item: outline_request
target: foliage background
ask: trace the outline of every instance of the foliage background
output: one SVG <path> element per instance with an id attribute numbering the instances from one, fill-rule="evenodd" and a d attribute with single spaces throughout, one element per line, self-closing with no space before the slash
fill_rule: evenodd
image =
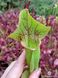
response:
<path id="1" fill-rule="evenodd" d="M 2 13 L 7 10 L 9 9 L 16 8 L 22 9 L 26 7 L 29 8 L 30 11 L 34 11 L 33 10 L 37 13 L 35 14 L 42 15 L 46 15 L 44 16 L 51 15 L 58 15 L 58 0 L 0 0 L 0 13 Z M 57 7 L 56 8 L 56 6 L 57 6 Z"/>

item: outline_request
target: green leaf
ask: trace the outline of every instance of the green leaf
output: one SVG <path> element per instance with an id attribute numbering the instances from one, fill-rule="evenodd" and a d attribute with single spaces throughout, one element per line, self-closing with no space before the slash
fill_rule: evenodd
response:
<path id="1" fill-rule="evenodd" d="M 0 6 L 2 6 L 6 7 L 7 5 L 7 3 L 3 2 L 1 2 Z"/>
<path id="2" fill-rule="evenodd" d="M 38 45 L 40 45 L 41 38 L 42 40 L 48 33 L 50 29 L 50 27 L 44 25 L 34 19 L 29 13 L 27 9 L 25 9 L 21 11 L 19 17 L 19 21 L 17 29 L 11 34 L 7 37 L 9 37 L 19 41 L 21 41 L 21 43 L 26 49 L 26 61 L 28 66 L 30 70 L 30 72 L 33 72 L 36 68 L 37 70 L 38 66 L 40 58 L 40 46 L 38 49 Z"/>
<path id="3" fill-rule="evenodd" d="M 50 27 L 47 27 L 44 25 L 35 20 L 29 13 L 27 9 L 25 9 L 21 11 L 19 17 L 20 17 L 19 20 L 18 26 L 16 30 L 11 34 L 10 34 L 9 38 L 10 37 L 14 39 L 19 41 L 21 37 L 21 40 L 25 46 L 26 48 L 30 48 L 33 49 L 37 47 L 39 43 L 39 37 L 41 39 L 45 37 L 49 31 L 50 29 Z M 27 42 L 26 43 L 26 41 L 27 41 Z"/>
<path id="4" fill-rule="evenodd" d="M 26 69 L 23 73 L 21 78 L 29 78 L 29 71 L 27 70 Z"/>
<path id="5" fill-rule="evenodd" d="M 28 66 L 30 67 L 30 63 L 32 55 L 32 54 L 31 50 L 27 49 L 26 50 L 26 61 Z"/>
<path id="6" fill-rule="evenodd" d="M 40 48 L 38 48 L 38 49 L 32 52 L 32 56 L 30 64 L 30 72 L 31 74 L 34 70 L 38 69 L 39 65 L 40 55 Z"/>
<path id="7" fill-rule="evenodd" d="M 21 38 L 19 34 L 19 29 L 18 28 L 14 31 L 16 32 L 14 32 L 8 36 L 8 37 L 13 39 L 21 41 L 20 40 Z M 22 36 L 22 35 L 21 34 L 21 36 Z"/>
<path id="8" fill-rule="evenodd" d="M 36 48 L 38 49 L 34 52 L 34 66 L 35 70 L 38 69 L 39 65 L 40 57 L 40 48 Z"/>
<path id="9" fill-rule="evenodd" d="M 31 74 L 34 70 L 34 53 L 33 51 L 32 56 L 30 63 L 30 72 Z"/>

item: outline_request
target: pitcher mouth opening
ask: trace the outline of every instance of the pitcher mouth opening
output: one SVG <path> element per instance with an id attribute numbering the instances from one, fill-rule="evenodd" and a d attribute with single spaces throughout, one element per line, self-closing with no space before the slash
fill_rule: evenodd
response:
<path id="1" fill-rule="evenodd" d="M 35 48 L 31 48 L 26 45 L 25 45 L 23 41 L 21 41 L 21 45 L 27 49 L 35 51 L 37 49 Z"/>

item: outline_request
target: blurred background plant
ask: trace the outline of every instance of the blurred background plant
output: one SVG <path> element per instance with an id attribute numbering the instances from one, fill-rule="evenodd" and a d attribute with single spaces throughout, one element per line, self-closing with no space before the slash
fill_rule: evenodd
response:
<path id="1" fill-rule="evenodd" d="M 30 11 L 36 11 L 34 12 L 38 15 L 46 15 L 44 16 L 53 15 L 58 15 L 58 0 L 0 0 L 0 13 L 2 13 L 7 10 L 10 9 L 17 8 L 22 9 L 26 7 L 27 9 L 28 7 Z"/>
<path id="2" fill-rule="evenodd" d="M 7 10 L 15 8 L 19 8 L 22 9 L 24 5 L 27 0 L 0 0 L 0 11 L 1 13 Z"/>

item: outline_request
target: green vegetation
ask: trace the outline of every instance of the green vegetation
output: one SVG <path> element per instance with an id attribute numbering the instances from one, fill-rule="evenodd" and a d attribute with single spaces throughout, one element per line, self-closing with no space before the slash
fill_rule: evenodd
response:
<path id="1" fill-rule="evenodd" d="M 32 8 L 36 13 L 38 15 L 46 15 L 44 16 L 51 15 L 58 15 L 58 7 L 55 7 L 55 5 L 58 5 L 57 1 L 58 3 L 58 0 L 0 0 L 0 13 L 9 9 L 16 8 L 23 9 L 25 6 L 26 5 L 30 7 L 29 8 L 30 11 L 32 11 Z M 28 2 L 30 2 L 30 4 L 28 5 Z"/>

